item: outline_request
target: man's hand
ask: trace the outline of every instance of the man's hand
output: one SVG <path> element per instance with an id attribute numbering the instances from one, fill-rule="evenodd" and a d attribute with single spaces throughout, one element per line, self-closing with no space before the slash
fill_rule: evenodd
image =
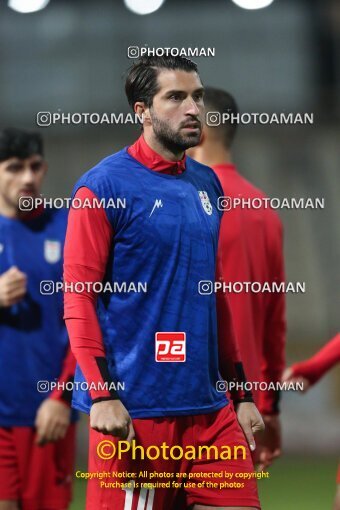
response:
<path id="1" fill-rule="evenodd" d="M 298 383 L 302 383 L 303 385 L 303 390 L 299 390 L 302 392 L 306 392 L 311 386 L 311 384 L 309 380 L 302 376 L 298 375 L 294 375 L 293 371 L 291 367 L 287 368 L 286 368 L 283 374 L 282 378 L 282 382 L 286 382 L 289 383 L 291 382 L 295 384 Z"/>
<path id="2" fill-rule="evenodd" d="M 12 266 L 10 269 L 3 273 L 0 277 L 0 307 L 9 307 L 21 301 L 26 293 L 27 289 L 27 276 L 16 267 Z"/>
<path id="3" fill-rule="evenodd" d="M 108 400 L 92 404 L 90 415 L 90 426 L 95 430 L 104 434 L 110 434 L 126 441 L 131 442 L 135 435 L 131 418 L 127 410 L 120 400 Z"/>
<path id="4" fill-rule="evenodd" d="M 264 423 L 260 414 L 254 403 L 248 402 L 242 402 L 237 405 L 236 413 L 239 423 L 244 433 L 249 445 L 251 451 L 254 451 L 256 447 L 254 436 L 255 433 L 264 430 Z"/>
<path id="5" fill-rule="evenodd" d="M 257 456 L 256 462 L 258 471 L 265 471 L 273 462 L 277 458 L 281 455 L 281 425 L 279 415 L 262 415 L 265 426 L 265 430 L 260 433 L 258 437 Z"/>
<path id="6" fill-rule="evenodd" d="M 70 423 L 71 409 L 65 404 L 54 399 L 46 398 L 39 407 L 36 416 L 35 425 L 37 434 L 36 443 L 42 445 L 48 442 L 53 442 L 58 440 L 64 438 Z"/>

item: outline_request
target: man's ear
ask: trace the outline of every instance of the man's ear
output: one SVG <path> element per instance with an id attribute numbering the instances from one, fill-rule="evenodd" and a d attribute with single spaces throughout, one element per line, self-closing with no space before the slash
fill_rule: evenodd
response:
<path id="1" fill-rule="evenodd" d="M 136 115 L 141 119 L 142 124 L 146 123 L 144 122 L 146 121 L 150 121 L 150 112 L 148 106 L 147 108 L 144 102 L 136 102 L 134 106 L 134 110 Z"/>
<path id="2" fill-rule="evenodd" d="M 45 176 L 48 170 L 48 164 L 46 160 L 44 158 L 43 162 L 43 166 L 44 174 Z"/>

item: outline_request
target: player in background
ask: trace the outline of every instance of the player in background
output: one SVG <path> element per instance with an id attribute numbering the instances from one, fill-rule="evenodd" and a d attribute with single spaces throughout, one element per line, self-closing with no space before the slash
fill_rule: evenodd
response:
<path id="1" fill-rule="evenodd" d="M 71 476 L 73 468 L 75 440 L 74 410 L 71 418 L 70 393 L 60 387 L 50 392 L 47 386 L 49 382 L 65 382 L 73 380 L 75 361 L 69 347 L 66 329 L 62 319 L 62 294 L 42 295 L 40 291 L 40 282 L 44 280 L 56 282 L 62 279 L 62 251 L 66 227 L 66 211 L 33 207 L 33 198 L 40 196 L 41 188 L 47 169 L 43 154 L 43 143 L 40 135 L 13 129 L 6 129 L 0 132 L 0 360 L 0 510 L 67 510 L 71 495 Z"/>
<path id="2" fill-rule="evenodd" d="M 282 226 L 277 214 L 269 208 L 233 207 L 233 199 L 245 199 L 264 198 L 265 194 L 242 176 L 232 162 L 232 148 L 237 126 L 236 122 L 232 122 L 232 115 L 237 116 L 238 108 L 234 98 L 226 91 L 206 86 L 204 98 L 206 117 L 201 143 L 187 152 L 196 160 L 212 168 L 220 180 L 225 198 L 221 202 L 221 207 L 226 209 L 221 224 L 218 254 L 221 261 L 222 273 L 225 282 L 280 282 L 285 280 L 283 254 Z M 228 292 L 235 330 L 248 381 L 280 382 L 285 363 L 285 337 L 286 331 L 285 308 L 285 298 L 283 293 L 255 293 L 243 291 L 239 292 Z M 265 430 L 259 436 L 255 459 L 260 470 L 269 466 L 281 453 L 281 431 L 278 406 L 279 392 L 272 390 L 258 392 L 255 387 L 253 391 L 255 401 L 264 420 Z M 220 125 L 215 124 L 216 111 L 220 116 Z"/>
<path id="3" fill-rule="evenodd" d="M 136 510 L 147 506 L 148 510 L 215 509 L 249 510 L 260 507 L 254 478 L 246 481 L 243 488 L 230 487 L 223 490 L 205 486 L 204 472 L 223 473 L 254 472 L 246 437 L 251 448 L 255 448 L 253 433 L 262 429 L 262 421 L 250 395 L 243 391 L 233 392 L 237 417 L 226 396 L 217 386 L 220 379 L 244 381 L 243 369 L 235 341 L 226 295 L 202 295 L 199 291 L 200 280 L 214 281 L 216 277 L 216 258 L 221 211 L 217 210 L 217 198 L 223 192 L 213 171 L 185 156 L 185 150 L 200 141 L 203 110 L 203 88 L 195 63 L 182 57 L 151 57 L 138 60 L 128 72 L 125 88 L 129 103 L 135 112 L 144 119 L 142 135 L 133 145 L 109 156 L 81 177 L 74 189 L 74 196 L 82 200 L 126 198 L 126 207 L 79 208 L 70 210 L 65 247 L 64 280 L 67 285 L 79 282 L 147 282 L 147 292 L 102 293 L 98 297 L 91 289 L 81 294 L 69 292 L 65 294 L 65 316 L 72 349 L 77 360 L 76 380 L 90 383 L 90 394 L 77 389 L 72 400 L 76 408 L 90 414 L 89 471 L 154 472 L 160 476 L 143 482 L 164 481 L 160 473 L 192 473 L 195 477 L 196 487 L 145 490 L 100 487 L 98 480 L 89 480 L 86 510 Z M 133 441 L 145 448 L 164 443 L 184 447 L 193 441 L 197 445 L 246 445 L 247 459 L 238 458 L 228 462 L 217 459 L 175 460 L 162 458 L 140 462 L 126 455 L 121 459 L 101 460 L 96 447 L 107 437 L 111 433 L 118 448 L 120 440 Z M 174 331 L 177 337 L 159 341 L 159 334 Z M 177 341 L 176 349 L 168 348 L 171 341 Z M 124 389 L 117 386 L 124 382 Z"/>
<path id="4" fill-rule="evenodd" d="M 296 363 L 284 371 L 283 380 L 285 382 L 303 383 L 303 392 L 307 391 L 312 386 L 318 382 L 333 366 L 340 362 L 340 333 L 338 333 L 312 357 L 304 361 Z M 340 510 L 340 466 L 339 464 L 336 482 L 337 484 L 337 488 L 334 506 L 334 510 Z"/>

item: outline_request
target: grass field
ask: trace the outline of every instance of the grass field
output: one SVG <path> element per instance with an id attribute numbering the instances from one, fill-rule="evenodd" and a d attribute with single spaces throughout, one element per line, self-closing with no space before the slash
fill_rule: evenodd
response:
<path id="1" fill-rule="evenodd" d="M 313 457 L 286 457 L 276 463 L 270 471 L 270 478 L 259 481 L 260 497 L 262 504 L 262 510 L 331 510 L 335 487 L 335 480 L 338 458 Z M 77 480 L 75 487 L 74 501 L 70 510 L 83 510 L 85 507 L 85 493 L 86 483 Z"/>

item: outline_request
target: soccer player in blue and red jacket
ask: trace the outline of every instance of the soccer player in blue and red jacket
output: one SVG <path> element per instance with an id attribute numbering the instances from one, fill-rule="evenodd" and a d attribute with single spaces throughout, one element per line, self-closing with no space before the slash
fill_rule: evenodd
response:
<path id="1" fill-rule="evenodd" d="M 199 142 L 201 134 L 204 90 L 194 62 L 180 57 L 148 57 L 136 62 L 128 72 L 125 88 L 129 103 L 137 114 L 143 118 L 143 134 L 133 145 L 106 158 L 80 178 L 74 189 L 74 197 L 89 201 L 125 198 L 127 207 L 87 207 L 71 209 L 65 245 L 64 274 L 65 285 L 78 282 L 132 283 L 147 282 L 147 292 L 102 293 L 97 299 L 94 291 L 65 293 L 65 316 L 72 349 L 78 362 L 76 379 L 91 384 L 90 393 L 80 390 L 74 393 L 74 407 L 90 414 L 89 472 L 121 472 L 125 478 L 145 471 L 159 473 L 158 478 L 141 479 L 145 482 L 164 481 L 161 473 L 184 473 L 196 482 L 167 488 L 102 486 L 96 478 L 88 482 L 87 510 L 134 510 L 142 508 L 163 510 L 231 508 L 235 510 L 260 508 L 249 447 L 255 448 L 253 433 L 262 429 L 263 423 L 250 395 L 242 391 L 234 392 L 236 414 L 219 385 L 220 378 L 244 382 L 245 378 L 234 335 L 228 303 L 225 295 L 207 291 L 206 284 L 199 286 L 200 281 L 212 282 L 221 277 L 216 262 L 219 230 L 222 213 L 217 209 L 217 201 L 222 192 L 220 182 L 212 170 L 185 156 L 185 150 Z M 246 458 L 237 457 L 230 461 L 203 456 L 194 460 L 165 458 L 134 460 L 130 454 L 120 458 L 98 454 L 98 448 L 108 433 L 117 446 L 120 440 L 135 441 L 146 449 L 166 444 L 184 450 L 189 445 L 214 447 L 243 445 L 247 452 Z M 235 482 L 239 473 L 248 474 L 249 479 L 241 484 L 229 484 L 231 473 Z M 207 483 L 207 478 L 218 478 L 224 488 Z M 117 391 L 102 386 L 116 384 Z M 124 389 L 117 388 L 119 382 L 124 384 Z"/>
<path id="2" fill-rule="evenodd" d="M 7 128 L 0 133 L 0 361 L 0 510 L 66 510 L 71 496 L 71 476 L 73 467 L 75 439 L 74 410 L 71 417 L 70 395 L 61 384 L 51 392 L 46 385 L 52 382 L 66 383 L 74 378 L 75 360 L 70 350 L 65 326 L 62 319 L 62 294 L 44 295 L 39 292 L 41 280 L 58 281 L 62 278 L 62 252 L 66 228 L 66 215 L 64 210 L 34 208 L 32 200 L 40 195 L 41 187 L 47 168 L 43 155 L 43 143 L 40 135 Z M 31 206 L 26 205 L 27 211 L 21 210 L 20 203 L 23 198 L 31 201 Z"/>

